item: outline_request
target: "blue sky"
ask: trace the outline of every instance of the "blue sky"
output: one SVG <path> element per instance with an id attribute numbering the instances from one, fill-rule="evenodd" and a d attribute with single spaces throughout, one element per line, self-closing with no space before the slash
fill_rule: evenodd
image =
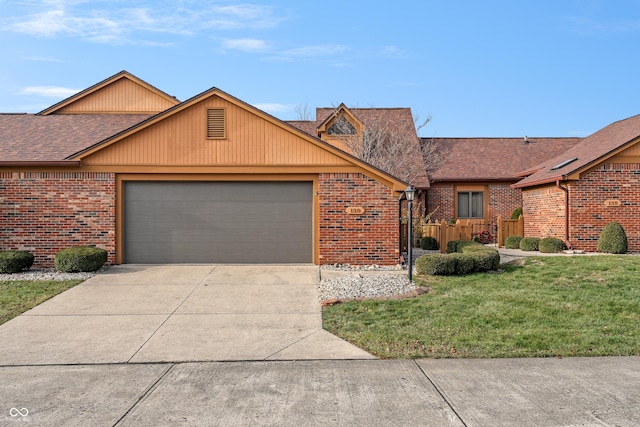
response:
<path id="1" fill-rule="evenodd" d="M 640 0 L 486 0 L 357 1 L 353 0 L 293 1 L 225 0 L 120 0 L 98 1 L 68 0 L 0 0 L 0 112 L 36 112 L 124 69 L 182 101 L 215 86 L 284 120 L 296 119 L 296 106 L 331 107 L 343 102 L 352 107 L 410 107 L 420 118 L 432 117 L 431 123 L 420 131 L 423 136 L 458 137 L 585 136 L 614 121 L 640 113 Z"/>

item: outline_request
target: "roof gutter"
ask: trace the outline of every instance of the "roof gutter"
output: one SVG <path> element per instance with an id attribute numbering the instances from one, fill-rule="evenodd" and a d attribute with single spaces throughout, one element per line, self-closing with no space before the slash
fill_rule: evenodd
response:
<path id="1" fill-rule="evenodd" d="M 0 161 L 0 167 L 61 167 L 65 167 L 72 166 L 79 167 L 82 163 L 78 160 L 63 160 L 61 161 Z"/>
<path id="2" fill-rule="evenodd" d="M 556 180 L 556 188 L 562 190 L 565 194 L 565 226 L 564 224 L 565 230 L 565 237 L 564 241 L 567 249 L 571 249 L 572 247 L 569 236 L 569 197 L 568 188 L 560 185 L 560 180 Z"/>

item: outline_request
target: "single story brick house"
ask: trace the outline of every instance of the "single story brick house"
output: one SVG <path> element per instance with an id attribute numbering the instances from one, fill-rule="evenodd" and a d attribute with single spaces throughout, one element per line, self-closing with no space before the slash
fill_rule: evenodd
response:
<path id="1" fill-rule="evenodd" d="M 630 252 L 640 252 L 640 114 L 611 124 L 585 138 L 573 147 L 562 153 L 523 172 L 524 178 L 511 187 L 522 191 L 525 235 L 541 237 L 551 236 L 563 239 L 572 248 L 595 252 L 599 235 L 606 224 L 613 221 L 619 222 L 626 231 Z"/>
<path id="2" fill-rule="evenodd" d="M 214 87 L 183 102 L 124 71 L 36 114 L 0 114 L 0 250 L 30 250 L 36 257 L 36 266 L 51 266 L 55 252 L 74 245 L 93 245 L 106 249 L 111 263 L 306 263 L 397 264 L 399 259 L 399 199 L 407 183 L 362 161 L 335 146 L 274 117 Z"/>
<path id="3" fill-rule="evenodd" d="M 422 144 L 435 144 L 435 149 L 442 155 L 442 162 L 428 174 L 430 185 L 427 192 L 426 213 L 435 212 L 433 219 L 444 220 L 469 220 L 486 224 L 490 227 L 495 226 L 498 215 L 507 220 L 516 208 L 522 207 L 522 190 L 511 186 L 522 179 L 521 172 L 530 168 L 544 160 L 549 159 L 565 152 L 580 142 L 581 138 L 530 138 L 422 138 Z"/>

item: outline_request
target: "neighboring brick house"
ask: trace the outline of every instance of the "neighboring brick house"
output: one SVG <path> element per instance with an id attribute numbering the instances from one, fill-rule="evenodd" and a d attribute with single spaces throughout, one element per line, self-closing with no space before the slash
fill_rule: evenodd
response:
<path id="1" fill-rule="evenodd" d="M 427 193 L 427 212 L 435 212 L 433 220 L 469 220 L 486 224 L 490 227 L 494 227 L 498 216 L 508 219 L 516 208 L 522 207 L 522 191 L 518 188 L 512 188 L 512 184 L 517 182 L 523 177 L 518 173 L 530 168 L 544 159 L 548 159 L 568 150 L 580 142 L 581 138 L 422 138 L 422 144 L 434 144 L 442 159 L 435 169 L 429 171 L 430 186 Z"/>
<path id="2" fill-rule="evenodd" d="M 640 252 L 640 114 L 611 124 L 585 138 L 572 148 L 532 168 L 521 175 L 527 176 L 512 187 L 523 191 L 523 207 L 525 222 L 525 235 L 541 237 L 552 236 L 565 240 L 570 247 L 587 251 L 595 251 L 600 233 L 606 224 L 613 221 L 620 222 L 627 234 L 630 252 Z"/>
<path id="3" fill-rule="evenodd" d="M 19 249 L 33 251 L 38 266 L 51 266 L 55 252 L 72 245 L 95 245 L 108 250 L 110 263 L 306 263 L 397 264 L 399 257 L 398 201 L 407 183 L 362 161 L 318 137 L 302 131 L 214 87 L 182 103 L 131 74 L 123 71 L 37 114 L 0 114 L 0 250 Z"/>

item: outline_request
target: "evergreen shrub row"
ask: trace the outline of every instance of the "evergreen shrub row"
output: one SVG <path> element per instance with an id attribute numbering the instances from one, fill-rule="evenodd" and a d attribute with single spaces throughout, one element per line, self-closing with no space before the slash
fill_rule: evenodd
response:
<path id="1" fill-rule="evenodd" d="M 418 274 L 437 275 L 463 275 L 478 272 L 483 272 L 495 270 L 499 267 L 500 261 L 500 256 L 498 251 L 492 248 L 470 241 L 450 241 L 447 246 L 447 254 L 429 254 L 419 257 L 416 261 L 416 270 Z"/>
<path id="2" fill-rule="evenodd" d="M 97 271 L 106 263 L 108 254 L 104 249 L 88 246 L 77 246 L 59 251 L 55 256 L 54 263 L 56 270 L 63 272 L 86 272 Z M 16 273 L 28 269 L 33 265 L 34 259 L 34 255 L 27 251 L 19 251 L 11 250 L 0 252 L 0 273 Z"/>

